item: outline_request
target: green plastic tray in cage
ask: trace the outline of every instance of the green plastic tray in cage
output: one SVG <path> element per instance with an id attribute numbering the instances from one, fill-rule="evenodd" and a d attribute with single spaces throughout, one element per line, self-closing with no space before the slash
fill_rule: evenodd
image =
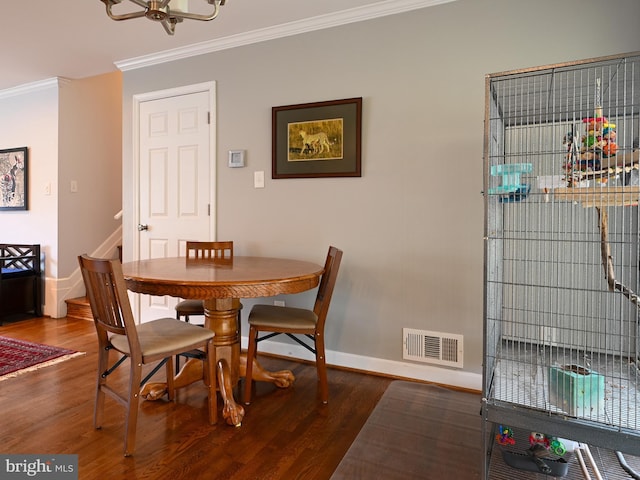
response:
<path id="1" fill-rule="evenodd" d="M 550 402 L 560 408 L 571 416 L 593 418 L 598 416 L 603 417 L 605 413 L 605 380 L 604 376 L 595 371 L 579 365 L 572 365 L 554 366 L 549 366 L 549 382 Z"/>
<path id="2" fill-rule="evenodd" d="M 491 166 L 490 172 L 491 176 L 502 176 L 502 184 L 497 187 L 489 189 L 489 194 L 509 194 L 527 189 L 528 185 L 521 183 L 521 175 L 525 173 L 531 173 L 533 169 L 533 165 L 530 163 L 520 163 L 516 164 L 506 164 Z"/>

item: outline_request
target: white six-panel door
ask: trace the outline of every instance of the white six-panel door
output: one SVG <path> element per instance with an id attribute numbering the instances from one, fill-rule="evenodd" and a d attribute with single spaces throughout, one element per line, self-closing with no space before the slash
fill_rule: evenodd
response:
<path id="1" fill-rule="evenodd" d="M 162 97 L 139 102 L 139 194 L 138 237 L 139 259 L 181 256 L 185 254 L 185 241 L 190 240 L 210 240 L 212 231 L 211 221 L 212 180 L 213 159 L 210 118 L 216 118 L 210 111 L 211 90 Z M 139 317 L 141 322 L 164 316 L 173 317 L 175 304 L 180 299 L 142 295 L 139 299 Z"/>

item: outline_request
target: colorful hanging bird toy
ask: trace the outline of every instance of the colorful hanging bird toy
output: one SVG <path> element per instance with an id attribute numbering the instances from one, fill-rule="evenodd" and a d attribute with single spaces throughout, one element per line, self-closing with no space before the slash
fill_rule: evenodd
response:
<path id="1" fill-rule="evenodd" d="M 596 94 L 596 105 L 593 116 L 582 119 L 582 134 L 579 141 L 575 138 L 579 135 L 578 127 L 574 125 L 571 130 L 565 135 L 563 143 L 566 149 L 566 160 L 564 164 L 564 169 L 567 174 L 567 182 L 571 186 L 586 173 L 598 172 L 602 170 L 602 160 L 616 155 L 618 148 L 616 141 L 616 125 L 610 122 L 603 114 L 600 97 L 600 79 L 597 79 Z M 606 175 L 599 180 L 606 182 Z"/>

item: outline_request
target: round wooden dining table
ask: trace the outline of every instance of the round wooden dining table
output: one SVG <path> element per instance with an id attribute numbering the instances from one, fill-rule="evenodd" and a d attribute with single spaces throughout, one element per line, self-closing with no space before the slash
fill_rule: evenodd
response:
<path id="1" fill-rule="evenodd" d="M 240 377 L 244 377 L 246 366 L 246 356 L 241 353 L 238 314 L 241 307 L 240 299 L 299 293 L 316 287 L 324 269 L 321 265 L 310 262 L 290 259 L 247 256 L 235 256 L 231 259 L 216 260 L 208 259 L 188 259 L 184 257 L 158 258 L 123 263 L 122 268 L 128 289 L 137 293 L 162 296 L 166 295 L 187 299 L 203 299 L 206 326 L 215 332 L 214 343 L 216 347 L 218 386 L 224 403 L 223 416 L 228 424 L 239 426 L 244 416 L 244 408 L 233 399 L 233 389 Z M 295 379 L 291 371 L 267 372 L 259 364 L 253 363 L 253 380 L 274 382 L 281 389 L 290 386 Z M 175 377 L 175 388 L 183 387 L 202 378 L 203 374 L 202 360 L 190 359 Z M 149 401 L 164 395 L 166 383 L 146 384 L 141 393 Z"/>

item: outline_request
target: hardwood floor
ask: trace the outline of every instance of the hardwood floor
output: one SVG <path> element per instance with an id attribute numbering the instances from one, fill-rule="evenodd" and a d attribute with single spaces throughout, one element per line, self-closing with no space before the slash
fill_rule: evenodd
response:
<path id="1" fill-rule="evenodd" d="M 202 384 L 194 384 L 178 393 L 176 402 L 142 402 L 138 422 L 138 437 L 134 457 L 123 457 L 124 409 L 107 398 L 104 426 L 96 431 L 92 424 L 97 346 L 93 324 L 87 320 L 42 318 L 8 323 L 0 327 L 0 335 L 83 351 L 87 355 L 0 382 L 0 409 L 3 418 L 0 439 L 2 453 L 33 454 L 78 454 L 80 479 L 225 479 L 329 479 L 392 379 L 334 369 L 329 369 L 330 403 L 324 407 L 317 399 L 315 368 L 311 365 L 260 356 L 261 363 L 269 369 L 291 369 L 297 378 L 292 388 L 280 390 L 270 384 L 258 383 L 241 428 L 230 427 L 221 421 L 213 427 L 206 422 L 206 392 Z"/>

